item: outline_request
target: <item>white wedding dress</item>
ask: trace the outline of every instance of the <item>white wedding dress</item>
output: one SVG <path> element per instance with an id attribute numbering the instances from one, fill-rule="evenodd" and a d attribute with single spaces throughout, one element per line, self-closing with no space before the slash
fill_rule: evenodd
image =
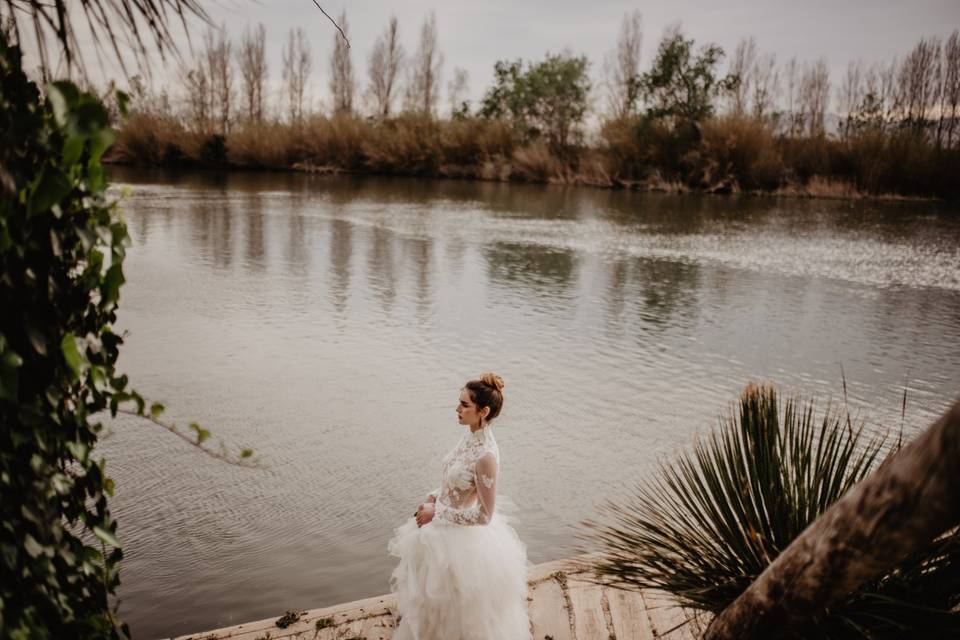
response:
<path id="1" fill-rule="evenodd" d="M 396 530 L 388 545 L 389 552 L 400 560 L 389 581 L 402 619 L 392 640 L 527 640 L 531 637 L 527 605 L 527 570 L 526 547 L 509 524 L 503 506 L 511 503 L 506 496 L 497 496 L 499 452 L 489 425 L 475 432 L 467 431 L 443 460 L 441 488 L 431 493 L 436 499 L 434 520 L 419 528 L 412 517 Z"/>

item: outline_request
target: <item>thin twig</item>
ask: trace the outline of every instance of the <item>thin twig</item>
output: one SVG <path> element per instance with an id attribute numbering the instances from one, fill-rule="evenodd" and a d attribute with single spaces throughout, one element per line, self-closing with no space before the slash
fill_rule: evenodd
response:
<path id="1" fill-rule="evenodd" d="M 236 458 L 225 453 L 216 451 L 205 447 L 194 439 L 176 429 L 175 425 L 166 423 L 152 416 L 140 413 L 136 411 L 126 409 L 118 408 L 117 413 L 138 417 L 151 422 L 167 430 L 182 439 L 211 457 L 232 465 L 247 468 L 263 468 L 258 462 L 252 459 Z"/>
<path id="2" fill-rule="evenodd" d="M 330 15 L 326 13 L 322 7 L 317 0 L 312 0 L 317 7 L 328 19 L 337 29 L 345 42 L 348 49 L 350 48 L 350 44 L 348 39 L 342 29 Z"/>

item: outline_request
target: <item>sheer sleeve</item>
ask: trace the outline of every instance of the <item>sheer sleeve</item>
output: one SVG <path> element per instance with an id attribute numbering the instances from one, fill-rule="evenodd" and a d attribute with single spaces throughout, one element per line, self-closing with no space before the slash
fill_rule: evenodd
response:
<path id="1" fill-rule="evenodd" d="M 463 525 L 484 525 L 489 523 L 494 513 L 496 498 L 496 483 L 498 472 L 496 457 L 492 453 L 488 453 L 478 460 L 474 468 L 474 477 L 478 499 L 476 503 L 470 507 L 461 509 L 449 506 L 438 500 L 436 506 L 434 518 L 441 522 Z"/>

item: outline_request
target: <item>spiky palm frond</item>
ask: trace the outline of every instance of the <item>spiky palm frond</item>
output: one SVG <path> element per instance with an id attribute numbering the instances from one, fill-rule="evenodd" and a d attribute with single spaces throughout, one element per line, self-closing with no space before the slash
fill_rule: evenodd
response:
<path id="1" fill-rule="evenodd" d="M 48 50 L 48 38 L 52 38 L 60 47 L 69 70 L 76 66 L 85 73 L 84 60 L 77 41 L 76 28 L 79 23 L 84 23 L 99 53 L 105 42 L 125 73 L 131 54 L 137 64 L 143 66 L 148 56 L 147 44 L 151 41 L 162 58 L 176 49 L 172 28 L 175 22 L 179 22 L 187 33 L 187 20 L 191 15 L 206 21 L 207 15 L 198 0 L 74 0 L 3 0 L 7 22 L 15 43 L 22 47 L 25 33 L 31 32 L 44 75 L 49 74 L 51 62 Z"/>
<path id="2" fill-rule="evenodd" d="M 813 402 L 792 398 L 781 402 L 774 387 L 750 385 L 744 391 L 735 412 L 721 418 L 719 428 L 696 442 L 692 450 L 660 468 L 659 475 L 639 486 L 626 504 L 607 503 L 603 508 L 604 522 L 586 521 L 588 543 L 601 549 L 595 570 L 604 582 L 620 588 L 660 589 L 671 593 L 684 607 L 716 613 L 726 608 L 810 523 L 873 469 L 883 448 L 885 438 L 864 436 L 862 424 L 856 428 L 846 412 L 827 409 L 817 418 Z M 918 607 L 948 615 L 960 592 L 958 540 L 955 532 L 926 553 L 901 563 L 900 568 L 852 597 L 846 606 L 838 608 L 799 632 L 812 637 L 848 637 L 885 628 L 892 630 L 918 617 Z"/>

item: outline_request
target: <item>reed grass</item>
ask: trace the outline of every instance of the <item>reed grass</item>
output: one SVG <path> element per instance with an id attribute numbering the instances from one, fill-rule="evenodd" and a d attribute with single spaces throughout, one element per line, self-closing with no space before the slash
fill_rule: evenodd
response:
<path id="1" fill-rule="evenodd" d="M 260 168 L 324 167 L 329 171 L 573 184 L 649 190 L 765 193 L 814 197 L 960 196 L 960 150 L 937 149 L 930 141 L 907 131 L 864 131 L 845 140 L 824 137 L 790 138 L 777 134 L 768 123 L 754 118 L 729 115 L 708 119 L 698 126 L 633 116 L 603 121 L 595 146 L 557 150 L 538 140 L 527 142 L 506 122 L 473 117 L 441 120 L 417 113 L 404 113 L 382 120 L 346 115 L 328 117 L 315 114 L 296 124 L 273 121 L 239 123 L 220 139 L 200 128 L 188 128 L 169 113 L 134 113 L 123 124 L 108 160 L 133 164 L 213 166 Z"/>

